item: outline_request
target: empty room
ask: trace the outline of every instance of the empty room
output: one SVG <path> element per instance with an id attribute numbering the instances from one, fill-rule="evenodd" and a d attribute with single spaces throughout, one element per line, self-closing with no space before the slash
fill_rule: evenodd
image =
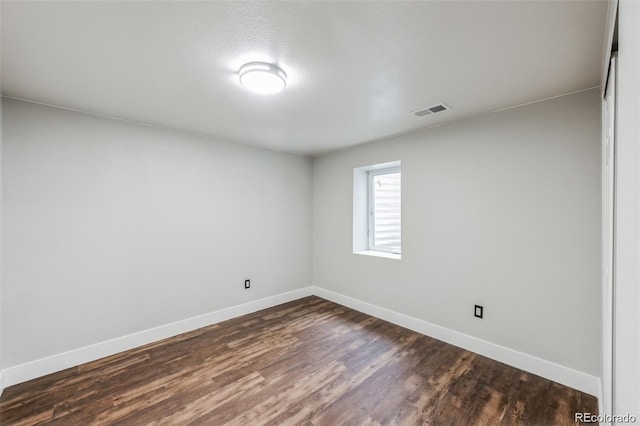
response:
<path id="1" fill-rule="evenodd" d="M 640 0 L 372 1 L 0 1 L 1 162 L 0 227 L 0 419 L 1 425 L 497 425 L 634 424 L 640 417 Z"/>

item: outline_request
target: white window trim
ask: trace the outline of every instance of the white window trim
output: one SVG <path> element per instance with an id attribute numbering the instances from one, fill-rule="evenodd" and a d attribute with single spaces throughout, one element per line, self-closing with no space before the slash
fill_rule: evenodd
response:
<path id="1" fill-rule="evenodd" d="M 401 254 L 397 254 L 388 252 L 378 251 L 368 250 L 364 250 L 366 251 L 358 251 L 353 253 L 355 254 L 364 255 L 377 257 L 390 259 L 399 260 L 401 259 Z"/>
<path id="2" fill-rule="evenodd" d="M 369 249 L 369 200 L 369 182 L 368 175 L 370 171 L 396 168 L 401 169 L 401 160 L 356 167 L 353 170 L 353 215 L 352 220 L 353 246 L 352 250 L 353 254 L 362 255 L 368 257 L 382 259 L 401 260 L 401 254 L 397 254 L 381 251 L 374 251 Z"/>
<path id="3" fill-rule="evenodd" d="M 401 167 L 398 166 L 369 170 L 367 173 L 367 199 L 368 203 L 367 207 L 368 237 L 368 251 L 389 253 L 396 255 L 401 255 L 401 249 L 399 252 L 383 246 L 375 246 L 374 241 L 375 220 L 374 211 L 374 181 L 376 176 L 380 175 L 396 173 L 401 173 Z"/>

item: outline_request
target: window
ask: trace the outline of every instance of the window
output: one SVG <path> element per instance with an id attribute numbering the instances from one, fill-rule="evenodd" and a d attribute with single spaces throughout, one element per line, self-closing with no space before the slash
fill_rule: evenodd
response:
<path id="1" fill-rule="evenodd" d="M 363 254 L 396 259 L 401 259 L 401 161 L 392 162 L 361 167 L 354 169 L 353 214 L 353 252 L 357 254 Z"/>
<path id="2" fill-rule="evenodd" d="M 401 250 L 401 173 L 399 168 L 391 168 L 393 169 L 372 170 L 368 172 L 368 207 L 369 221 L 368 226 L 369 250 L 400 254 Z"/>

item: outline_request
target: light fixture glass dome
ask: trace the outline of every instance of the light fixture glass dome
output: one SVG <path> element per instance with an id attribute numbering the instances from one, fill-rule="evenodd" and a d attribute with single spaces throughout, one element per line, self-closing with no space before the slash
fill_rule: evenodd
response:
<path id="1" fill-rule="evenodd" d="M 286 86 L 287 74 L 280 68 L 273 64 L 262 62 L 251 62 L 242 66 L 239 71 L 239 79 L 242 86 L 253 92 L 260 94 L 273 94 L 281 92 Z"/>

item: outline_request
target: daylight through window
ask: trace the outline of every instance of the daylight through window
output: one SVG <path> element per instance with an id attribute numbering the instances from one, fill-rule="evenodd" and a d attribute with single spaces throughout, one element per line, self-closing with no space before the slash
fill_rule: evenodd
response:
<path id="1" fill-rule="evenodd" d="M 399 254 L 401 253 L 401 174 L 399 166 L 391 169 L 372 170 L 368 172 L 368 203 L 369 225 L 368 233 L 369 239 L 369 250 L 389 252 Z"/>

